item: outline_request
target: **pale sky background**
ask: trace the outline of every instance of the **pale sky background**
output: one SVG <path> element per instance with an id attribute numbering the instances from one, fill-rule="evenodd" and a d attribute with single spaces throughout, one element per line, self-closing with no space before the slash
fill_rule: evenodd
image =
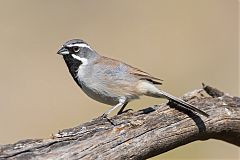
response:
<path id="1" fill-rule="evenodd" d="M 66 1 L 62 0 L 53 0 L 49 1 L 39 0 L 0 0 L 0 7 L 0 42 L 1 46 L 0 71 L 1 75 L 0 92 L 0 144 L 13 143 L 20 139 L 33 138 L 48 138 L 59 130 L 76 126 L 100 115 L 110 107 L 99 103 L 87 97 L 73 81 L 61 56 L 56 54 L 61 45 L 66 41 L 73 38 L 81 38 L 88 42 L 96 51 L 103 55 L 124 61 L 149 73 L 164 80 L 162 89 L 175 95 L 180 96 L 189 91 L 200 88 L 202 81 L 232 95 L 239 95 L 239 53 L 238 28 L 239 14 L 238 9 L 239 5 L 237 0 L 129 0 L 121 0 L 117 1 L 105 0 L 91 0 L 87 1 L 79 0 Z M 204 159 L 208 160 L 217 159 L 239 159 L 239 148 L 224 142 L 215 140 L 207 141 L 198 141 L 170 151 L 155 158 L 156 159 Z M 155 104 L 160 104 L 162 100 L 151 98 L 144 98 L 129 104 L 128 108 L 136 110 Z"/>

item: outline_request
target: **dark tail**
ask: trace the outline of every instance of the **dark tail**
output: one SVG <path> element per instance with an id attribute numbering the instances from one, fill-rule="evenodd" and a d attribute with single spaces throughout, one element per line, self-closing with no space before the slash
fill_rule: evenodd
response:
<path id="1" fill-rule="evenodd" d="M 205 112 L 201 110 L 186 102 L 181 99 L 180 99 L 169 94 L 161 90 L 161 94 L 165 97 L 171 101 L 175 102 L 175 103 L 179 104 L 185 108 L 198 113 L 206 117 L 210 117 L 208 116 L 210 115 Z"/>

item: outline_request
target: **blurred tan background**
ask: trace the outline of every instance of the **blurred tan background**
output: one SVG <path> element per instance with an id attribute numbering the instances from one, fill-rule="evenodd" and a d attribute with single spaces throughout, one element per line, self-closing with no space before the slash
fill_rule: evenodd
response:
<path id="1" fill-rule="evenodd" d="M 100 115 L 110 107 L 99 103 L 87 97 L 78 87 L 72 79 L 62 58 L 55 53 L 65 41 L 74 38 L 81 38 L 88 42 L 93 48 L 103 55 L 118 59 L 140 68 L 157 77 L 164 79 L 163 89 L 177 96 L 201 87 L 202 82 L 209 84 L 233 95 L 239 95 L 238 45 L 238 9 L 239 5 L 237 0 L 141 0 L 123 0 L 119 1 L 101 0 L 82 1 L 78 0 L 67 1 L 59 0 L 44 1 L 20 0 L 0 0 L 0 43 L 1 47 L 0 70 L 1 75 L 0 92 L 0 144 L 12 143 L 20 139 L 33 138 L 47 138 L 59 130 L 75 126 Z M 220 141 L 209 140 L 202 142 L 195 142 L 176 149 L 154 158 L 156 159 L 239 159 L 239 149 L 235 146 Z M 163 102 L 161 100 L 150 98 L 144 98 L 127 105 L 135 110 Z"/>

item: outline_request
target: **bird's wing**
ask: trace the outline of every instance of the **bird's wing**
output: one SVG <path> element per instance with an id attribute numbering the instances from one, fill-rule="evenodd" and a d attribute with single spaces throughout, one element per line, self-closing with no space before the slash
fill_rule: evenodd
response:
<path id="1" fill-rule="evenodd" d="M 162 80 L 158 78 L 154 77 L 146 72 L 143 71 L 137 68 L 131 66 L 123 62 L 119 61 L 106 57 L 101 57 L 105 59 L 103 60 L 105 61 L 101 60 L 94 63 L 101 63 L 101 65 L 95 65 L 99 67 L 98 69 L 102 69 L 102 72 L 105 72 L 106 77 L 104 78 L 110 78 L 107 76 L 111 75 L 111 77 L 114 77 L 118 79 L 124 78 L 125 75 L 126 77 L 126 73 L 132 75 L 137 78 L 141 80 L 145 80 L 150 82 L 154 84 L 161 85 L 163 80 Z M 102 67 L 100 66 L 104 66 L 104 68 L 100 68 Z M 119 72 L 120 71 L 122 72 Z M 109 74 L 106 74 L 107 73 Z"/>
<path id="2" fill-rule="evenodd" d="M 130 74 L 134 75 L 138 77 L 140 78 L 138 79 L 145 80 L 146 80 L 154 84 L 161 85 L 163 80 L 158 78 L 154 77 L 146 72 L 143 71 L 137 68 L 130 66 L 129 67 Z"/>

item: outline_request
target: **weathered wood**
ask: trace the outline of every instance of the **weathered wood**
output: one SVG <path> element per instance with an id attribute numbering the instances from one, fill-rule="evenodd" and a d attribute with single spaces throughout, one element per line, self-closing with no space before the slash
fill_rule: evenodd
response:
<path id="1" fill-rule="evenodd" d="M 212 138 L 222 140 L 235 145 L 240 146 L 240 98 L 231 96 L 211 87 L 204 85 L 204 89 L 195 90 L 187 94 L 183 98 L 188 102 L 205 111 L 210 115 L 208 118 L 194 114 L 190 111 L 184 110 L 180 107 L 173 104 L 167 105 L 165 104 L 153 106 L 133 113 L 128 112 L 121 115 L 115 116 L 110 119 L 114 126 L 106 119 L 97 118 L 73 128 L 61 130 L 51 138 L 47 139 L 27 140 L 23 140 L 13 144 L 4 145 L 0 146 L 0 159 L 89 159 L 145 159 L 163 153 L 172 149 L 197 140 L 206 140 Z"/>

